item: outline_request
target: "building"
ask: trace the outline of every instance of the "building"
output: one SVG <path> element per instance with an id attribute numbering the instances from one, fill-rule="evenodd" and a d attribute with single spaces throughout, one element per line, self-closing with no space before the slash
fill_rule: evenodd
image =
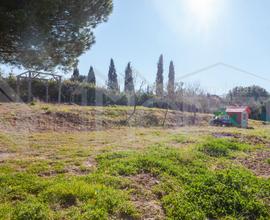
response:
<path id="1" fill-rule="evenodd" d="M 231 106 L 226 108 L 226 112 L 230 117 L 230 119 L 234 126 L 245 128 L 249 127 L 248 126 L 248 122 L 249 116 L 251 112 L 250 108 L 247 106 L 241 107 L 237 107 Z"/>

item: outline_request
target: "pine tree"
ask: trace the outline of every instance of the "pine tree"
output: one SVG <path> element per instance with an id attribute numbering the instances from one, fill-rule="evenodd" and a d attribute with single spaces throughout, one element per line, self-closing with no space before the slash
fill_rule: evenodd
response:
<path id="1" fill-rule="evenodd" d="M 173 98 L 175 93 L 175 71 L 173 61 L 170 62 L 169 70 L 168 81 L 168 85 L 167 89 L 169 98 Z"/>
<path id="2" fill-rule="evenodd" d="M 89 70 L 88 77 L 87 78 L 87 82 L 91 84 L 96 85 L 96 80 L 94 70 L 92 66 L 91 66 Z"/>
<path id="3" fill-rule="evenodd" d="M 132 73 L 132 70 L 130 62 L 129 62 L 126 68 L 125 73 L 125 83 L 124 90 L 126 94 L 133 94 L 134 92 L 134 85 Z"/>
<path id="4" fill-rule="evenodd" d="M 159 61 L 157 67 L 158 68 L 156 78 L 156 95 L 159 97 L 163 97 L 163 55 L 160 55 Z"/>
<path id="5" fill-rule="evenodd" d="M 108 75 L 108 81 L 107 83 L 108 89 L 114 92 L 119 92 L 119 87 L 117 77 L 117 75 L 113 59 L 111 59 L 110 64 Z"/>

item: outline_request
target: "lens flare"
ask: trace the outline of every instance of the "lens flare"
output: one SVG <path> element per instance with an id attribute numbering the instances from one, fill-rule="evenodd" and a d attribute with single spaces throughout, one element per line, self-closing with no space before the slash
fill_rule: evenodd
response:
<path id="1" fill-rule="evenodd" d="M 187 8 L 188 12 L 189 12 L 192 19 L 194 19 L 194 23 L 195 22 L 199 24 L 203 27 L 206 27 L 211 25 L 217 17 L 218 15 L 218 9 L 220 9 L 220 2 L 222 1 L 216 0 L 186 0 Z"/>

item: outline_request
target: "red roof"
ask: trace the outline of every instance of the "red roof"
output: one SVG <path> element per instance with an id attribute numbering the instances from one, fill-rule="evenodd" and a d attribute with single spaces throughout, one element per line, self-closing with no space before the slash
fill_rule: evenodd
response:
<path id="1" fill-rule="evenodd" d="M 250 108 L 247 106 L 237 107 L 231 106 L 226 108 L 226 112 L 238 113 L 242 112 L 241 113 L 246 111 L 246 113 L 247 111 L 249 115 L 251 112 Z"/>

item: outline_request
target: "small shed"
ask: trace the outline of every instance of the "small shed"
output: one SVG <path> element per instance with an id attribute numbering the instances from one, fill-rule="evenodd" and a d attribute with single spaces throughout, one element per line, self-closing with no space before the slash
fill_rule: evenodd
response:
<path id="1" fill-rule="evenodd" d="M 247 128 L 248 126 L 248 122 L 249 116 L 251 112 L 250 108 L 248 106 L 244 106 L 240 107 L 231 106 L 226 108 L 226 113 L 230 116 L 231 120 L 235 126 L 241 127 L 243 128 Z"/>

